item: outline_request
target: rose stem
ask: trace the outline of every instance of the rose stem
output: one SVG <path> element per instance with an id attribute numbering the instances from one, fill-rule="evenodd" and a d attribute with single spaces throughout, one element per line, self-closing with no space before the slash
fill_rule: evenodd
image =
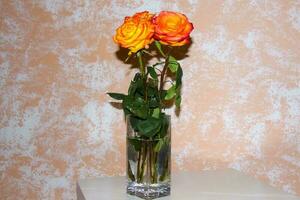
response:
<path id="1" fill-rule="evenodd" d="M 147 155 L 147 143 L 145 142 L 141 143 L 144 144 L 141 146 L 145 148 L 143 148 L 144 152 L 143 150 L 143 155 L 142 155 L 143 157 L 142 162 L 141 171 L 140 174 L 141 172 L 140 176 L 141 182 L 143 179 L 143 178 L 145 167 L 145 163 Z"/>
<path id="2" fill-rule="evenodd" d="M 142 54 L 142 50 L 141 50 L 137 52 L 138 62 L 139 62 L 139 66 L 142 76 L 142 77 L 144 80 L 144 87 L 145 89 L 144 98 L 147 103 L 147 77 L 145 77 L 146 73 L 145 75 L 145 68 L 143 62 Z"/>
<path id="3" fill-rule="evenodd" d="M 164 84 L 164 80 L 168 65 L 167 59 L 168 59 L 170 54 L 172 50 L 172 47 L 167 54 L 164 53 L 160 47 L 160 45 L 157 45 L 157 42 L 156 45 L 157 48 L 159 52 L 165 59 L 165 63 L 163 69 L 161 73 L 160 81 L 159 92 L 161 104 L 160 105 L 160 110 L 161 108 L 162 101 L 161 97 Z M 156 42 L 158 41 L 154 41 Z"/>
<path id="4" fill-rule="evenodd" d="M 160 80 L 160 85 L 159 89 L 160 93 L 162 92 L 164 80 L 164 77 L 167 70 L 167 66 L 168 64 L 169 63 L 165 62 L 161 75 Z"/>
<path id="5" fill-rule="evenodd" d="M 151 183 L 156 183 L 156 169 L 155 165 L 156 161 L 156 155 L 155 157 L 156 152 L 155 154 L 154 149 L 153 147 L 154 143 L 151 143 L 150 147 L 148 148 L 152 149 L 150 151 L 151 158 L 150 160 L 151 178 Z"/>
<path id="6" fill-rule="evenodd" d="M 145 71 L 142 58 L 142 54 L 140 50 L 139 52 L 137 52 L 138 61 L 139 63 L 139 67 L 143 78 L 145 75 Z"/>
<path id="7" fill-rule="evenodd" d="M 157 183 L 157 162 L 156 164 L 157 160 L 157 152 L 154 152 L 153 150 L 153 160 L 154 174 L 153 175 L 154 183 Z"/>
<path id="8" fill-rule="evenodd" d="M 149 142 L 148 146 L 149 150 L 148 155 L 149 153 L 149 161 L 150 175 L 150 182 L 153 183 L 153 179 L 152 172 L 153 174 L 152 165 L 152 142 L 153 141 Z"/>
<path id="9" fill-rule="evenodd" d="M 137 181 L 139 184 L 140 180 L 140 164 L 141 160 L 142 148 L 141 148 L 138 153 L 138 157 L 137 170 L 137 176 L 136 174 L 137 178 Z"/>
<path id="10" fill-rule="evenodd" d="M 131 169 L 130 163 L 128 159 L 127 163 L 127 167 L 128 175 L 131 180 L 131 181 L 135 181 L 135 177 Z"/>
<path id="11" fill-rule="evenodd" d="M 141 159 L 145 160 L 144 159 L 146 158 L 143 158 L 146 151 L 147 150 L 143 148 L 143 144 L 139 152 L 138 163 L 137 170 L 138 182 L 141 182 L 143 177 L 144 169 L 144 160 L 141 164 Z M 146 102 L 147 100 L 147 91 L 145 75 L 145 70 L 142 57 L 142 53 L 143 52 L 139 51 L 137 52 L 137 56 L 139 64 L 139 68 L 143 79 L 144 79 L 144 84 L 145 92 L 144 97 Z"/>

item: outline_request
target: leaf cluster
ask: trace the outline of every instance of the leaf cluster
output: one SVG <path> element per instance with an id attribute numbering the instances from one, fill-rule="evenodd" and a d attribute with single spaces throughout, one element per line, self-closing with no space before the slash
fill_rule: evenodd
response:
<path id="1" fill-rule="evenodd" d="M 171 101 L 175 102 L 176 107 L 179 107 L 181 102 L 181 96 L 180 91 L 182 83 L 182 70 L 180 65 L 176 59 L 169 55 L 165 55 L 162 50 L 160 42 L 155 42 L 156 46 L 165 58 L 164 62 L 157 63 L 151 66 L 148 66 L 141 72 L 136 73 L 133 79 L 130 83 L 128 91 L 128 94 L 114 93 L 108 93 L 108 95 L 116 100 L 122 101 L 122 107 L 126 116 L 130 114 L 130 122 L 133 129 L 139 134 L 141 138 L 149 138 L 156 139 L 163 138 L 167 131 L 169 124 L 167 116 L 163 111 L 166 107 L 166 102 Z M 167 75 L 166 71 L 169 71 L 172 76 L 171 86 L 167 89 L 163 88 L 165 75 Z M 156 67 L 163 64 L 165 68 L 161 71 Z"/>

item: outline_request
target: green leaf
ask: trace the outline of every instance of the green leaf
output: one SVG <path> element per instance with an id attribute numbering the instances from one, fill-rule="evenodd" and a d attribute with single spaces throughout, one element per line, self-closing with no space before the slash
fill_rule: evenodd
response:
<path id="1" fill-rule="evenodd" d="M 177 94 L 175 99 L 175 103 L 176 107 L 178 107 L 179 109 L 181 102 L 181 95 L 179 94 L 180 95 Z"/>
<path id="2" fill-rule="evenodd" d="M 123 109 L 127 109 L 129 111 L 134 115 L 140 118 L 145 119 L 147 118 L 148 112 L 148 107 L 146 103 L 145 105 L 145 102 L 139 98 L 133 99 L 132 97 L 128 97 L 128 96 L 124 98 L 123 103 Z"/>
<path id="3" fill-rule="evenodd" d="M 167 90 L 164 90 L 164 88 L 161 92 L 161 99 L 165 99 L 166 93 L 167 95 Z"/>
<path id="4" fill-rule="evenodd" d="M 173 98 L 176 94 L 176 90 L 174 85 L 172 85 L 167 91 L 166 96 L 164 98 L 165 100 L 169 100 Z"/>
<path id="5" fill-rule="evenodd" d="M 142 120 L 138 118 L 131 115 L 129 118 L 129 121 L 131 126 L 134 131 L 135 131 L 139 130 L 137 128 L 138 123 Z"/>
<path id="6" fill-rule="evenodd" d="M 135 115 L 143 119 L 147 118 L 148 109 L 149 108 L 144 105 L 139 106 L 139 105 L 134 104 L 133 106 L 128 108 L 129 111 Z"/>
<path id="7" fill-rule="evenodd" d="M 149 78 L 148 81 L 148 89 L 147 87 L 148 91 L 148 97 L 151 96 L 158 97 L 159 95 L 158 84 L 158 80 L 155 80 L 151 78 Z"/>
<path id="8" fill-rule="evenodd" d="M 127 108 L 127 107 L 131 102 L 132 100 L 133 102 L 133 98 L 130 96 L 128 96 L 124 98 L 122 102 L 122 105 L 125 115 L 127 115 L 131 113 Z"/>
<path id="9" fill-rule="evenodd" d="M 156 152 L 159 152 L 163 146 L 164 144 L 164 139 L 159 139 L 159 140 L 156 144 L 154 148 L 155 153 Z"/>
<path id="10" fill-rule="evenodd" d="M 123 106 L 123 111 L 125 116 L 126 116 L 130 114 L 131 114 L 131 112 Z"/>
<path id="11" fill-rule="evenodd" d="M 151 77 L 155 80 L 159 79 L 158 78 L 157 74 L 153 67 L 147 67 L 147 69 Z"/>
<path id="12" fill-rule="evenodd" d="M 153 111 L 152 116 L 153 117 L 158 119 L 160 115 L 160 109 L 159 108 L 155 108 Z"/>
<path id="13" fill-rule="evenodd" d="M 137 126 L 138 129 L 140 134 L 144 136 L 149 137 L 149 138 L 153 136 L 159 131 L 161 127 L 161 123 L 160 119 L 157 119 L 153 117 L 150 117 L 145 120 L 141 121 Z"/>
<path id="14" fill-rule="evenodd" d="M 156 88 L 148 87 L 147 93 L 148 97 L 156 97 L 158 94 L 158 90 Z"/>
<path id="15" fill-rule="evenodd" d="M 140 73 L 136 73 L 134 77 L 133 81 L 137 81 L 138 80 L 142 78 L 140 77 L 142 77 Z"/>
<path id="16" fill-rule="evenodd" d="M 181 67 L 182 66 L 178 65 L 178 69 L 176 73 L 176 89 L 179 87 L 181 87 L 182 81 L 183 72 Z"/>
<path id="17" fill-rule="evenodd" d="M 140 73 L 136 73 L 133 80 L 131 81 L 128 91 L 128 95 L 133 96 L 135 95 L 136 91 L 141 89 L 142 85 L 142 78 Z"/>
<path id="18" fill-rule="evenodd" d="M 128 140 L 129 144 L 133 146 L 135 150 L 136 151 L 140 151 L 141 147 L 141 141 L 139 139 L 133 138 L 128 138 Z"/>
<path id="19" fill-rule="evenodd" d="M 166 115 L 162 113 L 160 117 L 162 125 L 161 124 L 161 129 L 159 133 L 159 135 L 162 139 L 163 138 L 167 135 L 169 127 L 169 121 L 167 115 Z"/>
<path id="20" fill-rule="evenodd" d="M 126 95 L 119 93 L 107 93 L 109 96 L 117 100 L 123 100 L 126 96 Z"/>
<path id="21" fill-rule="evenodd" d="M 168 68 L 174 73 L 178 70 L 179 64 L 175 58 L 171 56 L 169 56 L 168 59 Z"/>
<path id="22" fill-rule="evenodd" d="M 128 95 L 133 96 L 136 91 L 137 87 L 137 83 L 133 81 L 131 81 L 128 91 Z"/>
<path id="23" fill-rule="evenodd" d="M 159 107 L 159 103 L 160 103 L 158 99 L 155 97 L 151 97 L 147 100 L 149 101 L 149 106 L 150 108 L 154 108 Z"/>
<path id="24" fill-rule="evenodd" d="M 143 96 L 144 96 L 145 92 L 145 88 L 144 81 L 145 80 L 141 79 L 137 81 L 137 88 L 136 92 Z"/>
<path id="25" fill-rule="evenodd" d="M 145 106 L 145 102 L 143 98 L 143 97 L 137 95 L 135 98 L 133 103 L 139 105 L 140 105 L 144 104 Z"/>
<path id="26" fill-rule="evenodd" d="M 178 65 L 178 69 L 176 73 L 176 88 L 175 86 L 176 90 L 175 105 L 178 109 L 180 107 L 181 101 L 181 93 L 180 95 L 181 91 L 182 79 L 183 73 L 182 69 L 180 65 Z"/>

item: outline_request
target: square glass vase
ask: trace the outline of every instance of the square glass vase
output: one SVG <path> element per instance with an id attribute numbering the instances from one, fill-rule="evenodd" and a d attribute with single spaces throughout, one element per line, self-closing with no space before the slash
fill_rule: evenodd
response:
<path id="1" fill-rule="evenodd" d="M 164 128 L 161 128 L 160 134 L 152 138 L 146 138 L 142 136 L 138 132 L 134 130 L 131 124 L 131 116 L 127 116 L 126 120 L 127 128 L 127 140 L 126 144 L 127 148 L 127 193 L 131 195 L 137 196 L 144 199 L 152 199 L 170 195 L 171 169 L 171 119 L 169 115 L 164 115 L 165 119 Z"/>

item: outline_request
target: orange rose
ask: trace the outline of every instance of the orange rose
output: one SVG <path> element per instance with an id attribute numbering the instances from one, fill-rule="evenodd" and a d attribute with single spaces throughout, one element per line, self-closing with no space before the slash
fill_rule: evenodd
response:
<path id="1" fill-rule="evenodd" d="M 124 22 L 116 31 L 116 34 L 113 39 L 116 43 L 125 48 L 131 49 L 130 50 L 129 54 L 134 53 L 138 51 L 143 48 L 147 48 L 150 43 L 153 42 L 154 28 L 152 21 L 153 14 L 151 14 L 147 11 L 143 11 L 145 12 L 137 13 L 131 17 L 125 17 Z"/>
<path id="2" fill-rule="evenodd" d="M 153 22 L 155 26 L 155 31 L 154 38 L 164 44 L 172 46 L 181 46 L 186 44 L 189 43 L 190 39 L 190 34 L 193 29 L 193 24 L 189 22 L 187 17 L 183 14 L 175 12 L 167 11 L 163 11 L 159 13 L 159 15 L 153 18 Z"/>

